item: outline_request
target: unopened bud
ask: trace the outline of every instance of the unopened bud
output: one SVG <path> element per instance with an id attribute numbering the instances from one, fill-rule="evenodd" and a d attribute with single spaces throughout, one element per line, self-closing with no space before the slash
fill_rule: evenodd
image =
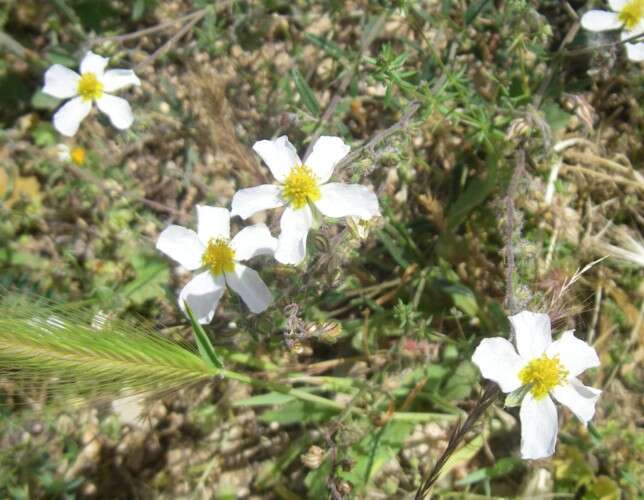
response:
<path id="1" fill-rule="evenodd" d="M 312 445 L 308 451 L 300 456 L 301 461 L 307 468 L 312 469 L 317 469 L 321 464 L 323 460 L 324 456 L 324 450 L 316 445 Z"/>

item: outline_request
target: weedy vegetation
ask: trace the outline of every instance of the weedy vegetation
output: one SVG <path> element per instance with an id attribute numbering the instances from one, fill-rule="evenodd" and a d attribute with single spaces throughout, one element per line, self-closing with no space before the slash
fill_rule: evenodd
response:
<path id="1" fill-rule="evenodd" d="M 372 498 L 636 498 L 642 493 L 644 445 L 641 427 L 644 345 L 643 58 L 644 8 L 642 1 L 418 0 L 295 1 L 119 0 L 9 0 L 0 5 L 0 494 L 1 498 Z M 553 402 L 558 405 L 533 427 L 525 413 Z M 274 204 L 252 198 L 258 185 L 274 185 Z M 100 58 L 83 68 L 88 52 L 110 59 L 104 74 Z M 305 165 L 293 159 L 280 136 L 287 136 Z M 74 114 L 63 117 L 61 103 L 76 100 Z M 564 399 L 562 389 L 580 391 L 583 400 Z M 125 99 L 100 103 L 106 93 Z M 528 356 L 527 343 L 544 343 Z"/>

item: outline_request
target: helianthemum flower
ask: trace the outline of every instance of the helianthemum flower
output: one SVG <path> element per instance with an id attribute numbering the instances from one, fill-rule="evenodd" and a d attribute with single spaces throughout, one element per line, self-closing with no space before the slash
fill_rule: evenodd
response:
<path id="1" fill-rule="evenodd" d="M 58 159 L 62 162 L 70 162 L 79 167 L 84 165 L 86 158 L 86 151 L 83 147 L 79 146 L 70 147 L 66 144 L 61 143 L 56 146 L 56 150 Z"/>
<path id="2" fill-rule="evenodd" d="M 210 323 L 213 317 L 219 301 L 227 285 L 240 296 L 253 313 L 260 313 L 268 307 L 273 299 L 271 293 L 257 272 L 240 263 L 255 256 L 274 253 L 277 243 L 264 223 L 243 228 L 230 240 L 230 213 L 226 208 L 203 206 L 197 206 L 198 232 L 172 224 L 161 233 L 156 246 L 161 251 L 189 270 L 205 269 L 191 280 L 181 291 L 179 297 L 179 305 L 183 310 L 186 301 L 200 323 Z"/>
<path id="3" fill-rule="evenodd" d="M 54 115 L 54 126 L 62 135 L 73 136 L 77 131 L 81 121 L 88 115 L 94 102 L 101 111 L 107 114 L 113 126 L 119 129 L 128 129 L 134 120 L 130 105 L 125 99 L 114 96 L 109 93 L 131 85 L 140 85 L 140 80 L 132 70 L 119 69 L 105 70 L 109 60 L 89 51 L 83 59 L 80 65 L 80 75 L 68 68 L 59 64 L 52 65 L 45 74 L 45 84 L 43 92 L 59 99 L 70 99 Z"/>
<path id="4" fill-rule="evenodd" d="M 622 30 L 620 39 L 625 40 L 640 35 L 644 35 L 644 0 L 609 0 L 608 3 L 613 12 L 598 10 L 592 10 L 582 15 L 581 24 L 585 29 L 592 31 L 599 31 Z M 644 61 L 644 40 L 641 39 L 632 43 L 625 43 L 628 59 L 639 62 Z"/>
<path id="5" fill-rule="evenodd" d="M 484 377 L 497 383 L 503 392 L 509 393 L 521 388 L 525 390 L 520 410 L 521 430 L 521 456 L 526 459 L 536 459 L 548 457 L 554 453 L 558 427 L 557 410 L 550 396 L 566 406 L 583 422 L 587 423 L 594 415 L 596 402 L 602 391 L 582 385 L 577 376 L 587 369 L 599 365 L 599 360 L 594 348 L 574 336 L 573 331 L 565 331 L 558 341 L 552 341 L 549 315 L 524 311 L 509 318 L 515 333 L 518 353 L 509 341 L 500 337 L 483 339 L 472 357 Z"/>
<path id="6" fill-rule="evenodd" d="M 335 218 L 351 216 L 361 219 L 368 219 L 379 215 L 379 207 L 376 195 L 370 188 L 361 185 L 328 182 L 337 163 L 348 154 L 350 147 L 337 137 L 321 136 L 314 145 L 310 156 L 302 163 L 297 152 L 286 136 L 282 136 L 274 140 L 263 140 L 255 143 L 253 148 L 262 158 L 279 184 L 267 184 L 240 190 L 233 196 L 231 213 L 245 219 L 262 210 L 286 206 L 280 220 L 281 230 L 275 257 L 279 262 L 287 264 L 299 264 L 306 256 L 306 239 L 313 222 L 312 205 L 324 215 Z"/>

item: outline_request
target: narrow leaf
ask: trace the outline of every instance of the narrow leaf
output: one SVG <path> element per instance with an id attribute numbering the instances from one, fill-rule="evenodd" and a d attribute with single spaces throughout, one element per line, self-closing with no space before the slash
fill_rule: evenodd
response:
<path id="1" fill-rule="evenodd" d="M 199 322 L 195 319 L 194 315 L 189 306 L 185 301 L 184 303 L 185 309 L 191 322 L 197 345 L 201 357 L 206 364 L 213 368 L 223 368 L 223 364 L 219 358 L 207 334 Z"/>
<path id="2" fill-rule="evenodd" d="M 292 69 L 292 76 L 297 90 L 303 103 L 310 113 L 316 117 L 320 115 L 320 107 L 314 93 L 297 68 Z"/>

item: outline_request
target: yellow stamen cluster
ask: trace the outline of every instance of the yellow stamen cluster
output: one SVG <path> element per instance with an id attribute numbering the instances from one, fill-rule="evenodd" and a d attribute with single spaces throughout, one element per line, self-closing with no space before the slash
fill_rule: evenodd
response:
<path id="1" fill-rule="evenodd" d="M 644 0 L 631 0 L 621 10 L 618 15 L 619 20 L 622 22 L 627 30 L 632 30 L 641 22 L 644 17 Z"/>
<path id="2" fill-rule="evenodd" d="M 84 148 L 77 146 L 70 149 L 70 157 L 73 163 L 78 166 L 82 166 L 85 162 L 86 152 Z"/>
<path id="3" fill-rule="evenodd" d="M 531 393 L 535 399 L 541 399 L 547 395 L 554 387 L 563 383 L 568 378 L 568 372 L 562 364 L 557 356 L 550 358 L 544 354 L 543 356 L 532 360 L 519 372 L 518 376 L 523 385 L 531 384 Z"/>
<path id="4" fill-rule="evenodd" d="M 97 99 L 101 97 L 103 93 L 103 84 L 98 79 L 94 73 L 84 73 L 80 78 L 77 88 L 78 95 L 85 101 L 89 101 Z"/>
<path id="5" fill-rule="evenodd" d="M 283 198 L 290 203 L 293 208 L 298 209 L 303 208 L 309 202 L 313 202 L 319 200 L 321 195 L 318 183 L 311 169 L 303 165 L 301 165 L 293 168 L 283 184 L 282 193 Z"/>
<path id="6" fill-rule="evenodd" d="M 209 269 L 213 276 L 218 276 L 226 272 L 233 272 L 235 267 L 235 263 L 234 259 L 235 253 L 228 243 L 227 239 L 221 238 L 214 238 L 209 241 L 202 257 L 202 264 Z"/>

